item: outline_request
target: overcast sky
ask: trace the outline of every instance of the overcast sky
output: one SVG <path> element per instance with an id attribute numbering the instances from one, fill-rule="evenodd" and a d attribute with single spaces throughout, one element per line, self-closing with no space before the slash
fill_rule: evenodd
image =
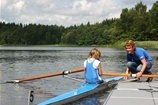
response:
<path id="1" fill-rule="evenodd" d="M 77 24 L 75 25 L 80 25 L 81 23 L 86 24 L 90 21 L 90 24 L 99 23 L 106 19 L 114 18 L 118 18 L 123 8 L 127 8 L 131 9 L 133 7 L 139 2 L 141 2 L 138 0 L 1 0 L 0 2 L 1 10 L 0 17 L 1 21 L 12 23 L 11 22 L 26 24 L 32 23 L 48 25 L 55 25 L 55 24 L 59 26 L 61 25 L 66 27 Z M 147 5 L 147 9 L 151 9 L 151 8 L 156 1 L 157 0 L 140 0 L 144 3 L 143 4 Z"/>

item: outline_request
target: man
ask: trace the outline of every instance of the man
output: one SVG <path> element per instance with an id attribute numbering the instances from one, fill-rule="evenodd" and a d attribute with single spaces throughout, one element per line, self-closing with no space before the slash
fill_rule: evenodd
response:
<path id="1" fill-rule="evenodd" d="M 148 53 L 144 49 L 139 47 L 135 47 L 135 45 L 133 41 L 132 40 L 128 40 L 125 45 L 125 47 L 124 45 L 126 51 L 127 51 L 126 57 L 127 61 L 128 61 L 126 70 L 125 74 L 132 73 L 132 74 L 136 74 L 136 79 L 139 80 L 142 74 L 152 74 L 151 68 L 152 66 L 152 59 Z M 153 78 L 147 78 L 146 82 L 151 82 Z M 127 76 L 125 76 L 124 79 L 127 80 Z"/>

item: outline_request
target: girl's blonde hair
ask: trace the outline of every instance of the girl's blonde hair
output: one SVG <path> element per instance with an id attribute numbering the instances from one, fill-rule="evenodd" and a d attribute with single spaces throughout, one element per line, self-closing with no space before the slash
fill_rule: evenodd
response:
<path id="1" fill-rule="evenodd" d="M 94 48 L 89 52 L 89 54 L 88 58 L 94 58 L 99 60 L 101 55 L 101 53 L 98 49 Z"/>
<path id="2" fill-rule="evenodd" d="M 135 42 L 134 44 L 133 40 L 129 40 L 125 42 L 127 43 L 123 46 L 126 48 L 128 46 L 132 46 L 133 49 L 135 49 Z"/>

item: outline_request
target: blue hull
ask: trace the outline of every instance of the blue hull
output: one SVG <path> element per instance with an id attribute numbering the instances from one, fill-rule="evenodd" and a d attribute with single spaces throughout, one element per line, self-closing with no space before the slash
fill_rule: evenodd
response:
<path id="1" fill-rule="evenodd" d="M 109 83 L 109 82 L 116 81 L 120 80 L 122 77 L 114 77 L 116 78 L 111 78 L 107 80 L 102 84 L 82 84 L 80 88 L 69 92 L 63 94 L 58 96 L 45 101 L 38 104 L 36 105 L 58 105 L 65 104 L 70 102 L 75 101 L 86 96 L 90 95 L 102 90 L 107 88 Z"/>

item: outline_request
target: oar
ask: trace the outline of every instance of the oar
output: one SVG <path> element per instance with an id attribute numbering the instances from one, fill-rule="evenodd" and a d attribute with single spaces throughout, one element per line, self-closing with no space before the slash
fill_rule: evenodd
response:
<path id="1" fill-rule="evenodd" d="M 132 74 L 125 74 L 119 73 L 107 72 L 103 72 L 103 76 L 126 76 L 131 77 L 129 76 L 133 77 L 137 77 L 136 76 L 135 74 L 130 75 Z M 152 75 L 146 74 L 144 74 L 140 77 L 147 77 L 145 78 L 149 77 L 154 78 L 158 78 L 158 74 L 150 74 Z"/>
<path id="2" fill-rule="evenodd" d="M 19 80 L 14 80 L 6 81 L 6 83 L 21 83 L 22 82 L 34 80 L 44 78 L 57 76 L 62 75 L 66 75 L 72 73 L 80 72 L 84 71 L 84 68 L 78 68 L 80 69 L 75 69 L 67 71 L 59 72 L 54 73 L 50 74 L 48 74 L 37 76 L 32 77 L 28 78 L 24 78 Z"/>

